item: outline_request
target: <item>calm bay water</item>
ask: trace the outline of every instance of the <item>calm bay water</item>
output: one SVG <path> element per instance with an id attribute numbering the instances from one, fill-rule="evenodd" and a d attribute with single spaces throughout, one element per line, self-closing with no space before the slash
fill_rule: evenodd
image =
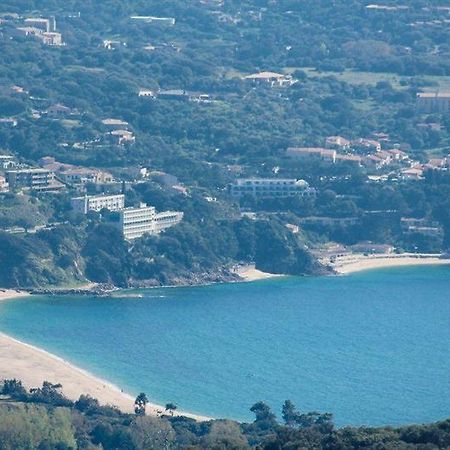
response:
<path id="1" fill-rule="evenodd" d="M 159 403 L 174 402 L 182 409 L 206 415 L 247 420 L 253 418 L 247 409 L 259 399 L 268 402 L 277 413 L 284 399 L 290 399 L 303 411 L 315 410 L 333 412 L 338 425 L 375 425 L 433 421 L 450 416 L 450 266 L 413 267 L 365 272 L 344 277 L 276 279 L 253 283 L 139 291 L 145 297 L 112 299 L 55 297 L 36 297 L 0 303 L 0 331 L 55 353 L 134 394 L 144 391 L 152 401 Z"/>

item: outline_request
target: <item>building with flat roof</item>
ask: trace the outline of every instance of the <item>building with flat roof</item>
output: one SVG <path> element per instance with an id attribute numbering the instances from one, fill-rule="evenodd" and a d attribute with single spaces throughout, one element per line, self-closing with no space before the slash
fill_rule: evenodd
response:
<path id="1" fill-rule="evenodd" d="M 336 157 L 337 153 L 336 150 L 328 149 L 317 147 L 289 147 L 286 152 L 286 156 L 287 156 L 293 159 L 313 159 L 320 160 L 332 163 L 336 163 Z"/>
<path id="2" fill-rule="evenodd" d="M 144 203 L 140 203 L 139 207 L 133 207 L 125 208 L 119 211 L 120 219 L 118 224 L 126 240 L 132 240 L 141 237 L 146 234 L 155 235 L 160 233 L 171 227 L 176 225 L 182 221 L 184 215 L 182 212 L 174 211 L 166 211 L 158 213 L 156 212 L 155 208 Z"/>
<path id="3" fill-rule="evenodd" d="M 12 189 L 17 188 L 28 188 L 39 191 L 43 191 L 56 190 L 62 187 L 55 179 L 55 173 L 41 168 L 30 168 L 26 169 L 10 170 L 6 171 L 6 179 Z"/>
<path id="4" fill-rule="evenodd" d="M 84 214 L 87 214 L 88 211 L 95 211 L 99 212 L 103 209 L 107 209 L 111 211 L 119 211 L 124 209 L 125 203 L 125 197 L 122 193 L 117 195 L 96 195 L 92 196 L 84 195 L 86 196 L 76 197 L 71 199 L 71 205 L 74 211 Z"/>
<path id="5" fill-rule="evenodd" d="M 271 179 L 265 178 L 258 178 L 256 179 L 239 179 L 230 185 L 230 193 L 233 197 L 238 198 L 248 195 L 258 198 L 283 198 L 296 196 L 307 197 L 313 197 L 317 194 L 315 188 L 310 188 L 308 183 L 304 180 L 290 179 L 279 179 L 275 178 Z"/>
<path id="6" fill-rule="evenodd" d="M 43 18 L 39 18 L 33 17 L 35 18 L 28 18 L 24 20 L 25 25 L 30 27 L 34 27 L 40 29 L 44 32 L 52 32 L 56 31 L 56 21 L 54 17 L 50 18 L 51 19 Z"/>
<path id="7" fill-rule="evenodd" d="M 137 21 L 141 21 L 147 23 L 157 22 L 167 24 L 172 26 L 176 24 L 176 19 L 171 17 L 166 17 L 146 16 L 141 16 L 136 15 L 129 17 L 133 20 Z"/>
<path id="8" fill-rule="evenodd" d="M 450 92 L 428 92 L 423 93 L 417 93 L 417 111 L 420 113 L 424 113 L 428 114 L 433 113 L 446 113 L 450 112 Z"/>
<path id="9" fill-rule="evenodd" d="M 145 234 L 155 234 L 156 230 L 155 226 L 156 212 L 155 207 L 149 206 L 142 202 L 139 207 L 133 207 L 125 208 L 120 211 L 120 219 L 119 223 L 125 239 L 132 240 L 141 237 Z"/>
<path id="10" fill-rule="evenodd" d="M 156 214 L 155 219 L 155 233 L 159 233 L 171 227 L 176 225 L 182 221 L 184 214 L 183 212 L 175 211 L 165 211 Z"/>
<path id="11" fill-rule="evenodd" d="M 110 129 L 123 129 L 127 130 L 129 125 L 129 123 L 123 120 L 119 119 L 112 118 L 109 118 L 102 120 L 102 124 L 106 127 Z"/>
<path id="12" fill-rule="evenodd" d="M 102 170 L 79 167 L 71 167 L 62 169 L 59 174 L 60 178 L 65 182 L 69 184 L 82 184 L 91 183 L 96 184 L 107 183 L 111 183 L 115 180 L 111 173 L 100 171 Z"/>

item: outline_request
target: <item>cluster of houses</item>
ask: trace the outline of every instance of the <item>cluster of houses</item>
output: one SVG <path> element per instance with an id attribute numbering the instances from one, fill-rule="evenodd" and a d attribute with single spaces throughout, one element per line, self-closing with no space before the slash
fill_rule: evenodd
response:
<path id="1" fill-rule="evenodd" d="M 320 161 L 331 164 L 346 164 L 361 167 L 365 167 L 369 172 L 378 171 L 384 168 L 394 167 L 399 168 L 401 172 L 409 169 L 417 163 L 409 158 L 408 154 L 395 146 L 389 149 L 389 139 L 387 135 L 378 132 L 378 140 L 372 139 L 359 138 L 354 140 L 349 140 L 341 136 L 330 136 L 326 138 L 324 147 L 291 147 L 286 150 L 286 156 L 294 160 L 313 160 Z M 382 148 L 387 146 L 387 150 Z"/>
<path id="2" fill-rule="evenodd" d="M 410 180 L 422 180 L 426 172 L 429 171 L 448 172 L 450 169 L 450 154 L 445 157 L 441 158 L 432 158 L 427 162 L 423 164 L 418 162 L 413 163 L 410 168 L 402 170 L 402 178 Z"/>
<path id="3" fill-rule="evenodd" d="M 23 192 L 31 191 L 41 193 L 57 193 L 69 187 L 80 192 L 86 192 L 86 184 L 94 185 L 99 195 L 84 195 L 71 198 L 71 204 L 74 211 L 86 215 L 90 210 L 99 212 L 105 209 L 118 213 L 118 220 L 110 222 L 119 227 L 125 239 L 132 240 L 147 234 L 155 235 L 181 222 L 183 218 L 183 213 L 178 211 L 169 211 L 157 212 L 154 207 L 142 203 L 137 207 L 125 207 L 125 196 L 123 192 L 126 188 L 126 183 L 114 179 L 113 175 L 108 172 L 97 169 L 78 166 L 59 162 L 53 157 L 47 156 L 39 160 L 40 167 L 29 167 L 17 163 L 13 155 L 0 155 L 0 193 L 5 193 L 11 190 Z M 161 172 L 154 172 L 154 179 L 171 185 L 178 182 L 176 178 Z"/>
<path id="4" fill-rule="evenodd" d="M 56 20 L 54 17 L 48 18 L 36 17 L 24 18 L 12 15 L 7 22 L 14 24 L 14 28 L 12 28 L 10 34 L 13 36 L 22 36 L 38 40 L 44 44 L 50 46 L 61 46 L 65 45 L 63 41 L 61 33 L 58 32 L 56 26 Z"/>

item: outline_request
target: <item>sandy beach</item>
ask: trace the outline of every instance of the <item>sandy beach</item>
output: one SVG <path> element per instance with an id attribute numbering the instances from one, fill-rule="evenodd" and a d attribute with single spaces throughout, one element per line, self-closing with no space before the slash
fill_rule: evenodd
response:
<path id="1" fill-rule="evenodd" d="M 0 301 L 9 300 L 16 298 L 18 298 L 25 297 L 30 295 L 28 292 L 19 290 L 7 289 L 0 289 Z"/>
<path id="2" fill-rule="evenodd" d="M 77 400 L 81 394 L 88 394 L 97 399 L 104 405 L 114 405 L 124 412 L 130 413 L 134 411 L 134 397 L 116 386 L 93 375 L 46 351 L 22 342 L 0 332 L 0 380 L 16 378 L 21 380 L 27 388 L 42 386 L 43 381 L 49 381 L 55 383 L 61 383 L 63 387 L 63 392 L 70 400 Z M 11 290 L 0 290 L 0 301 L 10 300 L 29 295 L 27 292 Z M 164 411 L 165 407 L 152 403 L 148 403 L 146 410 L 149 415 L 157 415 Z M 175 415 L 183 415 L 201 421 L 209 420 L 211 418 L 179 411 Z"/>
<path id="3" fill-rule="evenodd" d="M 331 267 L 339 274 L 343 275 L 366 270 L 384 268 L 405 266 L 428 265 L 443 265 L 450 264 L 450 258 L 442 258 L 438 255 L 418 254 L 376 254 L 372 255 L 354 254 L 338 258 L 335 262 L 331 264 Z"/>
<path id="4" fill-rule="evenodd" d="M 249 265 L 250 266 L 242 266 L 237 269 L 235 273 L 245 282 L 249 282 L 278 277 L 285 276 L 278 274 L 274 274 L 261 271 L 257 269 L 253 266 Z"/>

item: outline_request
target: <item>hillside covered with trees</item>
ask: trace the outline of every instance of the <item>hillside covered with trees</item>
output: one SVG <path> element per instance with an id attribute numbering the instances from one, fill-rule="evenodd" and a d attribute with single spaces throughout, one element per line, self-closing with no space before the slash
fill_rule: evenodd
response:
<path id="1" fill-rule="evenodd" d="M 299 275 L 326 273 L 310 251 L 331 242 L 349 246 L 362 242 L 391 245 L 401 251 L 445 253 L 450 244 L 449 188 L 448 168 L 427 169 L 427 161 L 444 160 L 449 151 L 450 114 L 417 112 L 417 92 L 444 92 L 450 89 L 449 31 L 445 21 L 448 13 L 444 2 L 415 0 L 405 5 L 394 0 L 375 8 L 362 1 L 178 1 L 108 1 L 4 0 L 0 12 L 0 120 L 0 151 L 15 157 L 20 165 L 36 166 L 43 157 L 51 156 L 64 163 L 110 171 L 117 181 L 132 184 L 126 193 L 128 206 L 144 201 L 161 209 L 171 208 L 185 212 L 183 224 L 158 237 L 146 237 L 129 246 L 115 230 L 107 213 L 76 217 L 70 209 L 70 196 L 80 195 L 69 187 L 65 194 L 34 194 L 24 197 L 16 191 L 0 195 L 0 252 L 5 260 L 0 275 L 2 285 L 29 287 L 89 280 L 125 286 L 200 280 L 228 279 L 232 265 L 252 263 L 266 271 Z M 292 160 L 286 157 L 287 147 L 323 147 L 328 136 L 344 136 L 350 141 L 383 135 L 382 149 L 401 149 L 408 157 L 405 167 L 395 160 L 386 168 Z M 318 193 L 314 200 L 229 198 L 228 184 L 245 177 L 305 179 Z M 54 17 L 64 45 L 53 46 L 17 32 L 26 17 Z M 106 117 L 126 121 L 136 140 L 125 144 L 103 143 Z M 137 181 L 132 173 L 143 167 L 173 175 L 185 189 L 184 194 L 147 179 Z M 291 76 L 295 83 L 282 87 L 250 83 L 245 76 L 267 70 Z M 403 218 L 420 220 L 427 233 L 402 229 Z M 426 167 L 419 182 L 402 176 L 410 167 Z M 59 104 L 70 110 L 63 118 L 49 117 L 48 110 Z M 13 227 L 45 227 L 34 233 L 10 234 Z M 306 219 L 325 216 L 336 220 L 326 227 Z M 350 156 L 368 157 L 364 150 L 356 149 Z M 301 228 L 295 236 L 285 225 Z M 14 248 L 18 257 L 6 258 Z"/>
<path id="2" fill-rule="evenodd" d="M 347 427 L 338 429 L 334 427 L 331 413 L 300 412 L 291 401 L 287 400 L 282 404 L 280 421 L 264 402 L 257 402 L 249 409 L 256 415 L 253 423 L 240 423 L 230 420 L 219 419 L 199 423 L 186 417 L 172 415 L 177 405 L 167 404 L 160 417 L 147 416 L 145 412 L 146 396 L 143 392 L 136 399 L 136 414 L 123 414 L 114 407 L 100 405 L 96 399 L 83 395 L 75 402 L 71 402 L 60 393 L 61 385 L 45 382 L 41 388 L 34 388 L 27 392 L 19 380 L 4 380 L 0 405 L 0 448 L 7 450 L 46 449 L 90 449 L 118 450 L 177 449 L 260 449 L 264 450 L 285 449 L 349 450 L 358 449 L 425 449 L 429 450 L 449 448 L 450 442 L 450 422 L 446 421 L 428 425 L 414 425 L 401 427 L 359 428 Z"/>

